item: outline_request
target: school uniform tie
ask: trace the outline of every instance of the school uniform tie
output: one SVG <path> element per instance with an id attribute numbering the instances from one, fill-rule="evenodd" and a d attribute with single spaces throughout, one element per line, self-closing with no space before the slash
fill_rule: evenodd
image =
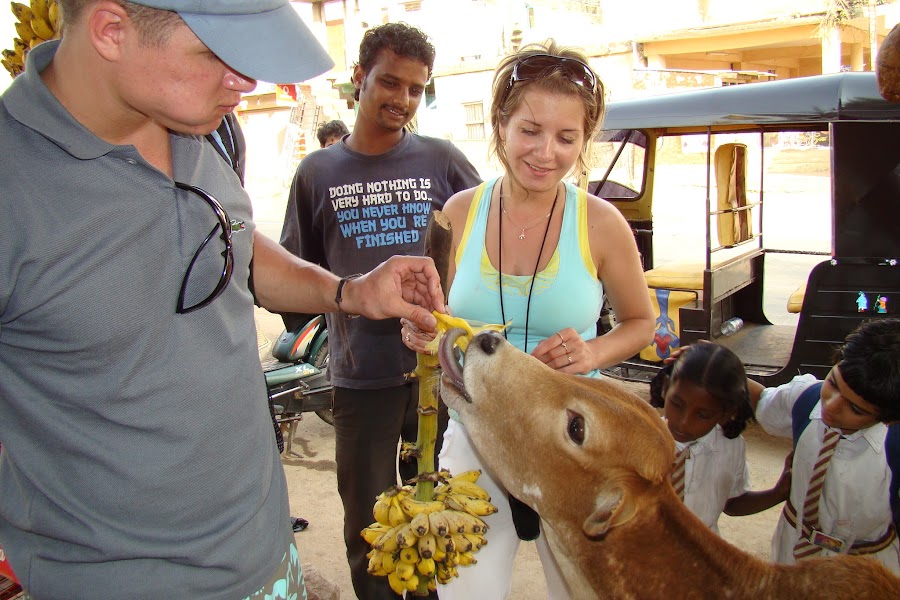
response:
<path id="1" fill-rule="evenodd" d="M 685 486 L 686 462 L 690 455 L 690 450 L 691 446 L 687 445 L 683 449 L 676 453 L 671 476 L 671 482 L 674 489 L 679 498 L 684 502 Z"/>
<path id="2" fill-rule="evenodd" d="M 810 480 L 800 517 L 801 523 L 807 523 L 812 530 L 819 530 L 819 505 L 828 467 L 842 434 L 836 429 L 827 429 Z M 822 548 L 812 543 L 808 539 L 801 537 L 792 549 L 795 560 L 801 560 L 815 555 L 821 552 Z"/>

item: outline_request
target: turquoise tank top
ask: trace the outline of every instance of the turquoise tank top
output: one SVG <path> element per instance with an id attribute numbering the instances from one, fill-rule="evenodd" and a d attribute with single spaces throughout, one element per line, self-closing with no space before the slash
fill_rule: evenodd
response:
<path id="1" fill-rule="evenodd" d="M 603 292 L 590 251 L 587 218 L 587 199 L 584 191 L 566 182 L 565 204 L 559 242 L 547 266 L 536 275 L 528 319 L 528 348 L 524 349 L 526 313 L 531 276 L 502 275 L 505 319 L 511 322 L 507 332 L 508 340 L 521 350 L 531 352 L 540 341 L 567 327 L 573 327 L 585 341 L 596 337 L 596 325 L 600 314 Z M 499 178 L 482 184 L 477 188 L 468 213 L 464 232 L 455 256 L 456 272 L 449 295 L 449 305 L 454 315 L 472 321 L 497 324 L 502 322 L 497 270 L 489 260 L 484 241 L 493 188 Z"/>

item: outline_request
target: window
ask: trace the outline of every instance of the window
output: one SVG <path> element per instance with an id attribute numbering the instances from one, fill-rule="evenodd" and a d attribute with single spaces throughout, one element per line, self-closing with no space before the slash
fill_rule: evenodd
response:
<path id="1" fill-rule="evenodd" d="M 483 106 L 483 102 L 463 103 L 465 112 L 467 135 L 467 140 L 485 140 L 485 135 Z"/>
<path id="2" fill-rule="evenodd" d="M 593 22 L 600 23 L 602 19 L 602 11 L 599 0 L 570 0 L 565 3 L 567 9 L 572 12 L 580 13 L 588 17 Z"/>
<path id="3" fill-rule="evenodd" d="M 587 192 L 609 199 L 623 200 L 639 198 L 643 190 L 644 181 L 646 148 L 648 141 L 645 133 L 635 130 L 612 130 L 601 132 L 595 140 L 591 153 L 591 167 Z"/>

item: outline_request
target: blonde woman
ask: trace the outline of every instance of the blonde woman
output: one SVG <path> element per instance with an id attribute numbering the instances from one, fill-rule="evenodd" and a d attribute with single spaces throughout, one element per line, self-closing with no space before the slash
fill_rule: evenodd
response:
<path id="1" fill-rule="evenodd" d="M 634 355 L 652 340 L 654 319 L 635 242 L 629 225 L 613 205 L 563 180 L 584 167 L 588 146 L 604 113 L 603 86 L 581 53 L 549 43 L 529 46 L 503 60 L 494 74 L 491 148 L 505 169 L 502 176 L 451 196 L 443 210 L 452 222 L 453 242 L 449 273 L 449 305 L 455 316 L 488 323 L 511 323 L 505 334 L 509 341 L 553 368 L 571 374 L 597 376 L 598 370 Z M 488 544 L 478 552 L 478 564 L 459 569 L 460 576 L 438 590 L 441 600 L 502 599 L 509 596 L 513 563 L 520 539 L 537 539 L 550 598 L 565 598 L 569 594 L 532 510 L 512 499 L 483 465 L 466 432 L 464 423 L 451 419 L 439 458 L 440 467 L 455 473 L 478 468 L 484 472 L 479 480 L 500 510 L 485 520 L 489 523 Z M 601 337 L 595 335 L 604 292 L 617 316 L 617 327 Z M 404 322 L 402 336 L 408 347 L 421 352 L 432 336 Z"/>

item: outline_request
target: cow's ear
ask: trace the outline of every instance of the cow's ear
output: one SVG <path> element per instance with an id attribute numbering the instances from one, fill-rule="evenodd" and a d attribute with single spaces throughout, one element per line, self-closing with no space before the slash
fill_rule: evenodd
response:
<path id="1" fill-rule="evenodd" d="M 633 504 L 624 489 L 618 485 L 612 485 L 600 490 L 595 501 L 596 510 L 583 523 L 583 531 L 590 539 L 602 539 L 615 527 L 623 524 L 634 516 Z"/>

